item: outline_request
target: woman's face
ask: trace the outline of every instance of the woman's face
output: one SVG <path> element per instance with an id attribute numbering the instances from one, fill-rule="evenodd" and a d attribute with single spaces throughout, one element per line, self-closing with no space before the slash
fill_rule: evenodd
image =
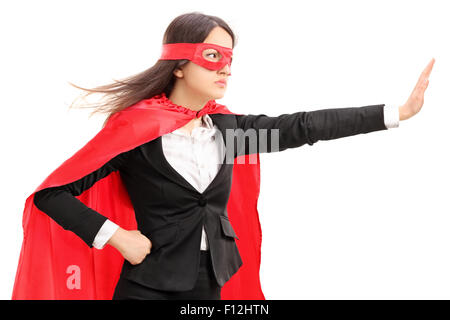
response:
<path id="1" fill-rule="evenodd" d="M 179 69 L 175 70 L 174 74 L 178 77 L 177 81 L 182 81 L 182 85 L 183 87 L 199 97 L 204 97 L 205 100 L 218 99 L 222 98 L 224 95 L 226 90 L 227 84 L 223 85 L 215 82 L 219 80 L 227 81 L 230 74 L 230 67 L 227 63 L 222 69 L 216 70 L 209 70 L 190 61 Z M 225 47 L 232 49 L 232 38 L 222 27 L 217 27 L 212 30 L 208 36 L 203 42 L 206 43 L 210 43 Z M 211 49 L 204 53 L 204 58 L 211 61 L 217 61 L 217 50 Z"/>

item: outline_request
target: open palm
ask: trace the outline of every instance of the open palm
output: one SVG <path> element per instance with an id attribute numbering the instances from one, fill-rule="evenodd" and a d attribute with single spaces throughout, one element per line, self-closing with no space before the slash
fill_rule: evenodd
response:
<path id="1" fill-rule="evenodd" d="M 421 74 L 417 83 L 406 103 L 399 108 L 399 112 L 400 120 L 405 120 L 413 116 L 418 113 L 421 109 L 424 103 L 424 95 L 425 91 L 428 86 L 429 82 L 429 76 L 432 70 L 435 61 L 434 57 L 428 64 Z"/>

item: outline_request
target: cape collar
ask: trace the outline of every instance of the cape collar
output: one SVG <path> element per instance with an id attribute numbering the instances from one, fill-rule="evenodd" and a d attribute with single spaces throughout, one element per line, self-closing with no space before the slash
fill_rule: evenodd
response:
<path id="1" fill-rule="evenodd" d="M 156 95 L 149 99 L 153 103 L 164 106 L 175 111 L 183 113 L 197 118 L 202 116 L 205 114 L 213 113 L 216 108 L 218 108 L 219 104 L 217 104 L 215 100 L 209 100 L 201 110 L 195 111 L 180 105 L 174 103 L 168 98 L 164 92 L 163 93 Z"/>

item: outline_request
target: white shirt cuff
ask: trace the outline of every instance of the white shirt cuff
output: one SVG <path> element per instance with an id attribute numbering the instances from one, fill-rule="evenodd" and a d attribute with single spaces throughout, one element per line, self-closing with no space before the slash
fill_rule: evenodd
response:
<path id="1" fill-rule="evenodd" d="M 384 120 L 386 128 L 394 128 L 399 127 L 399 107 L 392 105 L 386 105 L 384 108 Z"/>
<path id="2" fill-rule="evenodd" d="M 119 227 L 119 226 L 108 219 L 108 221 L 107 219 L 99 230 L 94 240 L 92 245 L 97 249 L 103 249 L 103 248 L 107 242 L 112 236 Z"/>

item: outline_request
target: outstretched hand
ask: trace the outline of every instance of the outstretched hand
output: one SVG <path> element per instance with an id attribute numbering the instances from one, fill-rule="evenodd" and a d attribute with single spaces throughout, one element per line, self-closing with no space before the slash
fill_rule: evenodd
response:
<path id="1" fill-rule="evenodd" d="M 421 74 L 417 83 L 406 103 L 399 108 L 399 114 L 400 120 L 404 120 L 408 119 L 418 113 L 421 109 L 423 105 L 424 101 L 424 95 L 425 91 L 428 86 L 429 82 L 429 76 L 432 70 L 435 61 L 434 57 L 428 64 Z"/>

